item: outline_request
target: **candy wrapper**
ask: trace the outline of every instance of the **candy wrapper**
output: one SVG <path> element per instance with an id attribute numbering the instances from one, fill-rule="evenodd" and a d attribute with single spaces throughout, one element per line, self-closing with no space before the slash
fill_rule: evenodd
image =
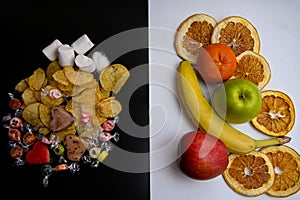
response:
<path id="1" fill-rule="evenodd" d="M 9 99 L 8 105 L 11 111 L 2 118 L 3 125 L 7 130 L 9 153 L 15 166 L 33 165 L 40 165 L 43 178 L 42 183 L 46 188 L 49 183 L 49 176 L 54 173 L 64 171 L 77 172 L 83 164 L 95 168 L 106 159 L 113 147 L 113 143 L 119 141 L 119 135 L 115 127 L 119 120 L 119 114 L 122 110 L 122 105 L 114 95 L 118 93 L 130 75 L 126 67 L 120 64 L 110 64 L 103 53 L 97 53 L 92 59 L 82 55 L 92 48 L 93 44 L 85 34 L 71 45 L 63 44 L 57 39 L 42 50 L 44 54 L 51 62 L 45 69 L 41 68 L 36 69 L 29 77 L 25 77 L 16 84 L 14 93 L 9 93 Z M 100 62 L 101 58 L 106 62 Z"/>

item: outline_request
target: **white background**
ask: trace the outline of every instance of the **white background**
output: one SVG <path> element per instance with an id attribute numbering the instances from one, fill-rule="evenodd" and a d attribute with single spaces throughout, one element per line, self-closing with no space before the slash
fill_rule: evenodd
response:
<path id="1" fill-rule="evenodd" d="M 257 197 L 251 198 L 239 195 L 227 186 L 222 176 L 206 181 L 195 181 L 182 174 L 175 161 L 177 157 L 177 145 L 180 138 L 184 133 L 195 129 L 189 121 L 178 101 L 176 94 L 176 70 L 181 60 L 176 54 L 173 46 L 175 33 L 180 23 L 192 14 L 203 13 L 213 16 L 218 22 L 227 16 L 238 15 L 247 19 L 257 28 L 261 42 L 260 52 L 269 62 L 272 72 L 270 83 L 264 89 L 279 90 L 289 95 L 293 100 L 296 111 L 296 122 L 293 128 L 288 134 L 293 140 L 288 144 L 300 153 L 300 132 L 298 118 L 300 110 L 299 103 L 300 93 L 299 80 L 300 64 L 299 60 L 300 34 L 300 1 L 296 0 L 233 0 L 229 1 L 221 0 L 149 0 L 150 54 L 150 130 L 151 136 L 150 140 L 151 186 L 151 200 L 158 200 L 170 199 L 175 200 L 201 199 L 210 200 L 220 199 L 229 200 L 241 200 L 245 199 L 258 200 L 278 199 L 264 194 Z M 233 126 L 260 140 L 267 137 L 253 128 L 247 123 Z M 300 192 L 285 199 L 300 200 Z"/>

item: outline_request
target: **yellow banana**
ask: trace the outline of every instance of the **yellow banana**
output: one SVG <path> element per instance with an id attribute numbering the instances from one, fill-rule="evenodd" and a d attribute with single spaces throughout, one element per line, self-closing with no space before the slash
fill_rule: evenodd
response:
<path id="1" fill-rule="evenodd" d="M 181 62 L 178 68 L 177 83 L 178 90 L 181 101 L 188 115 L 197 127 L 204 129 L 208 133 L 218 138 L 223 141 L 227 148 L 229 152 L 239 154 L 247 153 L 252 151 L 258 148 L 273 145 L 283 144 L 289 142 L 291 138 L 286 136 L 282 137 L 277 137 L 264 140 L 256 140 L 244 133 L 236 129 L 232 126 L 226 122 L 216 114 L 204 95 L 201 88 L 196 74 L 194 68 L 191 63 L 185 60 Z"/>

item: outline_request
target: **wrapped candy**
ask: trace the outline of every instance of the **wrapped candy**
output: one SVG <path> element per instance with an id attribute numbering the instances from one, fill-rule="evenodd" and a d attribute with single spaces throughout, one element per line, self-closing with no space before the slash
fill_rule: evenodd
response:
<path id="1" fill-rule="evenodd" d="M 20 109 L 20 108 L 22 104 L 20 100 L 16 98 L 13 97 L 15 96 L 11 93 L 9 93 L 10 98 L 11 98 L 9 102 L 9 107 L 14 110 L 16 110 Z"/>
<path id="2" fill-rule="evenodd" d="M 43 180 L 43 184 L 46 188 L 48 186 L 49 182 L 49 177 L 53 172 L 57 172 L 67 170 L 69 169 L 69 166 L 66 164 L 61 164 L 57 165 L 54 167 L 53 167 L 49 164 L 45 164 L 47 165 L 43 165 L 41 169 L 41 172 L 44 177 Z"/>
<path id="3" fill-rule="evenodd" d="M 116 123 L 118 122 L 119 118 L 118 116 L 116 117 L 112 120 L 109 119 L 104 122 L 101 124 L 101 128 L 105 131 L 109 131 L 108 132 L 113 130 L 115 126 Z"/>

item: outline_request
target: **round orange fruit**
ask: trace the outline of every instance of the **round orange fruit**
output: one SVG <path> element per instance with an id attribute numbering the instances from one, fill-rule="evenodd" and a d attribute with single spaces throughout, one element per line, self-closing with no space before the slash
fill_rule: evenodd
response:
<path id="1" fill-rule="evenodd" d="M 224 44 L 218 43 L 213 43 L 215 44 L 210 44 L 204 47 L 204 49 L 199 52 L 199 55 L 197 65 L 197 69 L 199 72 L 203 80 L 209 83 L 216 83 L 220 82 L 225 81 L 232 77 L 236 70 L 236 57 L 234 53 L 231 48 Z"/>
<path id="2" fill-rule="evenodd" d="M 300 156 L 296 150 L 292 148 L 285 145 L 278 146 L 271 146 L 263 148 L 259 151 L 266 155 L 272 163 L 275 175 L 275 179 L 272 187 L 268 190 L 266 192 L 268 195 L 276 197 L 286 197 L 296 193 L 300 190 Z"/>
<path id="3" fill-rule="evenodd" d="M 251 122 L 255 128 L 264 133 L 271 136 L 283 136 L 287 134 L 291 130 L 295 123 L 295 108 L 292 99 L 286 94 L 284 92 L 272 90 L 268 90 L 261 92 L 262 96 L 262 106 L 260 111 L 258 115 L 251 120 Z"/>
<path id="4" fill-rule="evenodd" d="M 264 193 L 270 189 L 273 184 L 274 180 L 274 171 L 273 166 L 268 157 L 264 154 L 260 152 L 256 151 L 251 152 L 246 154 L 229 154 L 229 163 L 226 170 L 223 173 L 223 177 L 228 185 L 236 192 L 242 195 L 252 197 L 260 195 Z"/>
<path id="5" fill-rule="evenodd" d="M 236 70 L 231 79 L 238 78 L 246 79 L 252 82 L 261 90 L 268 84 L 271 78 L 271 70 L 269 64 L 265 58 L 260 54 L 256 53 L 253 51 L 247 50 L 240 54 L 236 57 L 237 65 Z"/>
<path id="6" fill-rule="evenodd" d="M 202 13 L 196 14 L 190 16 L 183 21 L 179 26 L 175 35 L 175 49 L 178 55 L 183 59 L 188 61 L 192 64 L 196 64 L 198 55 L 201 48 L 210 44 L 211 40 L 211 35 L 215 25 L 218 23 L 212 16 Z"/>
<path id="7" fill-rule="evenodd" d="M 236 56 L 247 50 L 250 50 L 259 53 L 260 49 L 260 40 L 258 32 L 254 25 L 250 21 L 240 16 L 229 16 L 218 22 L 213 31 L 211 38 L 211 43 L 222 43 L 227 45 L 232 48 Z"/>

